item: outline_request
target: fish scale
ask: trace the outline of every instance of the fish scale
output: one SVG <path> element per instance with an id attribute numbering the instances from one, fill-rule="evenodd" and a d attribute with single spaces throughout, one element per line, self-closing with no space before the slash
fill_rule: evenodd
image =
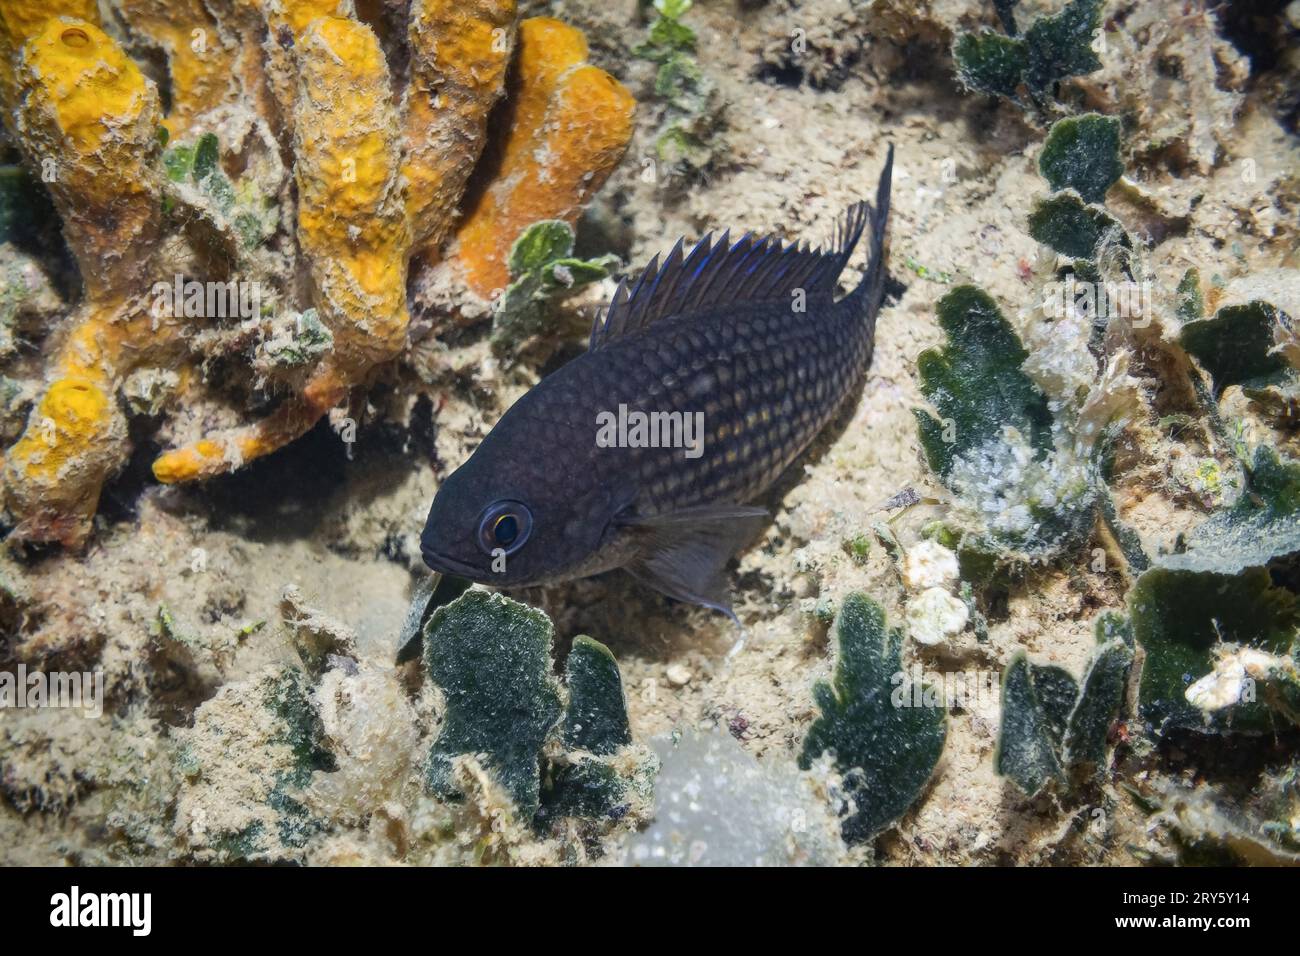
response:
<path id="1" fill-rule="evenodd" d="M 434 501 L 420 542 L 427 565 L 437 570 L 504 587 L 545 585 L 620 567 L 671 597 L 731 612 L 723 568 L 760 526 L 767 513 L 751 504 L 795 461 L 848 398 L 872 359 L 875 321 L 883 293 L 885 232 L 889 206 L 891 147 L 873 205 L 858 202 L 847 211 L 828 250 L 785 244 L 775 238 L 705 236 L 688 252 L 680 240 L 663 260 L 656 256 L 633 283 L 622 281 L 605 315 L 594 323 L 588 351 L 539 382 L 506 412 L 465 464 L 445 480 Z M 639 445 L 626 433 L 610 448 L 602 439 L 602 419 L 621 413 L 702 415 L 702 444 L 673 447 Z M 865 231 L 872 250 L 863 278 L 854 291 L 835 301 L 837 280 Z"/>
<path id="2" fill-rule="evenodd" d="M 832 418 L 870 361 L 873 326 L 839 302 L 812 327 L 786 303 L 767 303 L 761 310 L 672 320 L 618 343 L 600 362 L 572 368 L 577 393 L 600 397 L 587 403 L 586 426 L 594 437 L 597 411 L 614 411 L 622 403 L 631 411 L 704 412 L 703 455 L 688 459 L 681 448 L 596 448 L 592 442 L 589 461 L 616 475 L 636 475 L 640 486 L 635 502 L 636 515 L 659 515 L 720 500 L 747 502 L 762 494 Z M 656 346 L 648 349 L 642 339 L 651 335 Z"/>

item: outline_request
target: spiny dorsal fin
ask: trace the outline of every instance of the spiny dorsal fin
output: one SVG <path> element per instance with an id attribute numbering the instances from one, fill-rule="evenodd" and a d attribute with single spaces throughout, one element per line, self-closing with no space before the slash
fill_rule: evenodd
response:
<path id="1" fill-rule="evenodd" d="M 789 299 L 795 289 L 803 289 L 809 301 L 832 298 L 838 278 L 871 216 L 870 204 L 859 202 L 849 208 L 836 229 L 835 243 L 827 250 L 813 249 L 802 243 L 783 244 L 777 236 L 757 238 L 748 233 L 732 244 L 727 231 L 715 240 L 709 232 L 685 255 L 680 239 L 661 263 L 657 255 L 631 287 L 627 279 L 621 280 L 602 323 L 599 313 L 592 327 L 589 350 L 596 350 L 603 345 L 669 317 L 705 311 L 721 305 Z"/>

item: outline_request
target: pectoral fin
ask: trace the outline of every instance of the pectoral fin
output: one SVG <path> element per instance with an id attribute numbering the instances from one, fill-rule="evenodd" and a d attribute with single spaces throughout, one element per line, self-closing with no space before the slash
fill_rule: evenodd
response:
<path id="1" fill-rule="evenodd" d="M 637 557 L 625 567 L 627 571 L 652 588 L 674 599 L 716 609 L 737 620 L 732 610 L 724 570 L 731 557 L 758 532 L 769 515 L 766 509 L 734 505 L 715 505 L 689 509 L 662 516 L 629 519 L 621 523 L 640 537 Z"/>

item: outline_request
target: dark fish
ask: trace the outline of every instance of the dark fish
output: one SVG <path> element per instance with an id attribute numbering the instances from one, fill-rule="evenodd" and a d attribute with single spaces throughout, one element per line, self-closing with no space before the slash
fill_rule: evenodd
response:
<path id="1" fill-rule="evenodd" d="M 723 571 L 730 557 L 762 526 L 767 511 L 747 505 L 767 489 L 833 417 L 871 362 L 875 322 L 883 294 L 884 253 L 893 153 L 890 147 L 874 206 L 861 201 L 847 210 L 830 250 L 785 245 L 776 237 L 704 238 L 687 254 L 679 241 L 660 265 L 656 256 L 634 285 L 620 284 L 603 323 L 596 321 L 587 352 L 544 379 L 509 409 L 466 463 L 446 479 L 434 499 L 421 540 L 424 561 L 434 570 L 505 588 L 556 583 L 620 567 L 670 597 L 732 613 Z M 837 280 L 864 231 L 869 233 L 871 261 L 858 288 L 836 302 Z M 654 440 L 659 447 L 605 447 L 611 435 L 632 444 Z M 702 435 L 691 433 L 702 412 Z"/>

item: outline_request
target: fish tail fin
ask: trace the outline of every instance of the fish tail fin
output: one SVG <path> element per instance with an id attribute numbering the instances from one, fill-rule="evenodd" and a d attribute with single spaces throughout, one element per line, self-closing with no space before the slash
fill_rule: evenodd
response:
<path id="1" fill-rule="evenodd" d="M 864 201 L 850 208 L 846 221 L 857 229 L 844 253 L 846 261 L 861 233 L 869 226 L 870 244 L 870 256 L 868 266 L 859 284 L 848 297 L 855 302 L 861 314 L 872 322 L 883 298 L 886 271 L 884 246 L 889 214 L 894 148 L 891 143 L 879 182 L 874 206 Z"/>

